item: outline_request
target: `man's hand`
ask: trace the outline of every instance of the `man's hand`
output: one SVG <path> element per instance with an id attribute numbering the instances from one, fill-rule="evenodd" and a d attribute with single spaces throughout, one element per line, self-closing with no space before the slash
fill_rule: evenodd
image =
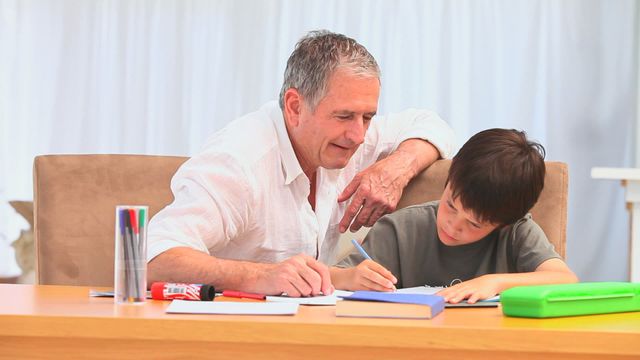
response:
<path id="1" fill-rule="evenodd" d="M 395 210 L 403 191 L 413 174 L 407 174 L 407 156 L 398 154 L 397 156 L 391 156 L 377 162 L 355 176 L 338 198 L 338 202 L 345 201 L 354 196 L 339 225 L 340 232 L 345 232 L 351 223 L 351 231 L 355 232 L 363 226 L 371 227 L 380 217 Z"/>
<path id="2" fill-rule="evenodd" d="M 345 232 L 349 227 L 353 233 L 363 226 L 371 227 L 382 216 L 395 210 L 405 187 L 414 176 L 438 159 L 439 153 L 435 147 L 426 141 L 418 139 L 408 139 L 400 144 L 399 148 L 386 158 L 375 163 L 356 175 L 343 191 L 338 198 L 338 202 L 343 202 L 353 197 L 351 202 L 339 224 L 339 232 Z"/>
<path id="3" fill-rule="evenodd" d="M 501 287 L 499 279 L 499 274 L 489 274 L 451 286 L 438 292 L 437 295 L 443 296 L 446 302 L 453 303 L 458 303 L 464 299 L 468 299 L 467 302 L 472 304 L 480 300 L 484 300 L 492 297 L 496 295 L 501 291 Z"/>
<path id="4" fill-rule="evenodd" d="M 305 254 L 299 254 L 277 264 L 261 264 L 262 268 L 257 275 L 256 281 L 252 291 L 265 294 L 274 295 L 278 295 L 285 293 L 289 296 L 294 297 L 318 295 L 322 292 L 325 295 L 330 295 L 334 290 L 329 271 L 326 265 Z"/>
<path id="5" fill-rule="evenodd" d="M 394 275 L 388 270 L 381 265 L 371 260 L 364 260 L 357 267 L 345 268 L 332 267 L 330 270 L 333 282 L 339 289 L 352 291 L 363 290 L 388 291 L 392 291 L 396 289 L 394 285 L 398 282 Z"/>

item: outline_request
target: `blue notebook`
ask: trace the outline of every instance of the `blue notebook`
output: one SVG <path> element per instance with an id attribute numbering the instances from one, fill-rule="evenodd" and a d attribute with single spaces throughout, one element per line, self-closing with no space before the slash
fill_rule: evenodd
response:
<path id="1" fill-rule="evenodd" d="M 337 303 L 336 316 L 388 317 L 415 318 L 431 318 L 443 311 L 445 304 L 443 297 L 436 295 L 414 294 L 407 294 L 392 292 L 358 291 L 349 296 L 343 297 L 343 301 Z"/>

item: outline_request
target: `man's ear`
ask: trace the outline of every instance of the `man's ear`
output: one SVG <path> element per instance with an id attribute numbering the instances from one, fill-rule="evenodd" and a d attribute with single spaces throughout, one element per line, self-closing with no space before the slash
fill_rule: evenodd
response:
<path id="1" fill-rule="evenodd" d="M 289 88 L 284 95 L 284 107 L 285 121 L 289 126 L 294 127 L 298 127 L 300 120 L 300 116 L 302 109 L 302 98 L 299 92 L 294 88 Z"/>

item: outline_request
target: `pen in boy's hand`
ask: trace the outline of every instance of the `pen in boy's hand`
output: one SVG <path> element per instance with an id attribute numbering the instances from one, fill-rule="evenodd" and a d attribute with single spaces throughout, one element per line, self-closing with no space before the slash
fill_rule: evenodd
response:
<path id="1" fill-rule="evenodd" d="M 351 241 L 354 246 L 365 259 L 372 260 L 372 259 L 361 246 L 356 239 L 352 239 Z"/>

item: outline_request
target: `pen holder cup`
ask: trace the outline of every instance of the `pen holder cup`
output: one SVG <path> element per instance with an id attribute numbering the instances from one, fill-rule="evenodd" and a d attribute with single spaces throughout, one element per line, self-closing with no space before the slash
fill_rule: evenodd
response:
<path id="1" fill-rule="evenodd" d="M 114 302 L 121 304 L 128 304 L 143 303 L 146 299 L 146 289 L 147 285 L 146 276 L 146 263 L 148 206 L 132 206 L 122 205 L 116 207 L 115 236 L 114 293 Z"/>

